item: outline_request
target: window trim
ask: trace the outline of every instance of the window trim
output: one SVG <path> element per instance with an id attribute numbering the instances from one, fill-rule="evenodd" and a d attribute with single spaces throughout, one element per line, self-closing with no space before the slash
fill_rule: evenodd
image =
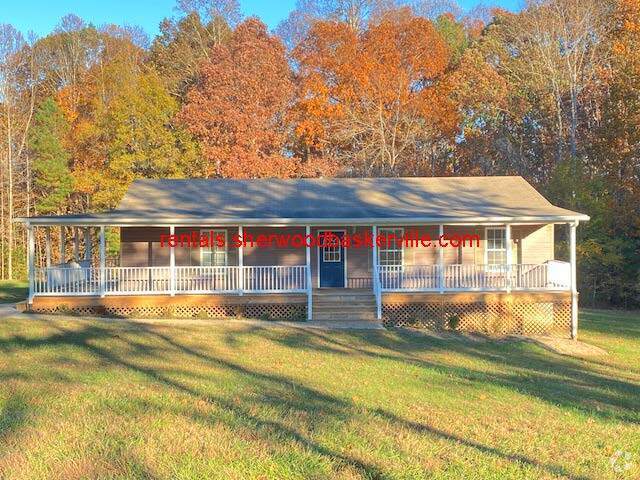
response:
<path id="1" fill-rule="evenodd" d="M 214 237 L 216 240 L 219 234 L 224 234 L 225 241 L 224 243 L 224 247 L 219 247 L 216 245 L 205 247 L 200 246 L 200 266 L 228 266 L 229 257 L 228 252 L 228 233 L 226 229 L 207 228 L 209 229 L 200 229 L 200 236 L 205 235 L 209 236 L 210 232 L 214 232 Z M 209 252 L 213 260 L 216 252 L 213 248 L 223 250 L 224 254 L 224 265 L 219 265 L 205 264 L 203 260 L 204 253 Z"/>
<path id="2" fill-rule="evenodd" d="M 486 226 L 485 229 L 485 236 L 484 259 L 484 264 L 488 270 L 498 270 L 491 266 L 500 265 L 507 265 L 507 251 L 506 226 Z M 489 230 L 498 230 L 502 231 L 503 235 L 504 243 L 504 248 L 500 249 L 493 248 L 489 249 Z M 501 264 L 489 264 L 488 259 L 490 251 L 495 252 L 504 252 L 504 257 L 505 261 Z"/>
<path id="3" fill-rule="evenodd" d="M 405 267 L 405 247 L 402 241 L 399 247 L 395 242 L 394 248 L 390 248 L 386 244 L 384 248 L 379 246 L 377 254 L 378 255 L 377 262 L 379 266 Z M 383 265 L 380 261 L 381 257 L 381 253 L 384 251 L 389 252 L 391 251 L 395 252 L 400 251 L 400 263 L 392 265 L 388 264 Z M 386 231 L 400 232 L 401 239 L 403 238 L 405 233 L 404 227 L 384 227 L 378 229 L 378 236 L 380 236 Z M 374 241 L 378 241 L 375 238 Z"/>
<path id="4" fill-rule="evenodd" d="M 322 263 L 338 263 L 342 262 L 343 252 L 343 248 L 339 242 L 337 245 L 326 245 L 321 247 Z M 337 253 L 337 259 L 331 260 L 327 260 L 325 254 L 330 253 L 334 254 Z M 334 249 L 335 248 L 336 250 L 327 251 L 328 248 Z"/>

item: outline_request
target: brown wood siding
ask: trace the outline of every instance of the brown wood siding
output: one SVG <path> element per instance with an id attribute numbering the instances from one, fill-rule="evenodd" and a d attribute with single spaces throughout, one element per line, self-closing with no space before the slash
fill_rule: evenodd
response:
<path id="1" fill-rule="evenodd" d="M 148 266 L 149 244 L 151 244 L 152 266 L 165 266 L 169 264 L 169 248 L 160 246 L 160 235 L 169 233 L 169 228 L 147 227 L 123 227 L 121 231 L 121 266 Z M 549 225 L 512 226 L 512 243 L 514 263 L 533 264 L 543 263 L 554 258 L 554 225 Z M 485 226 L 445 226 L 444 231 L 445 235 L 468 235 L 478 234 L 480 238 L 480 246 L 473 244 L 458 248 L 448 247 L 444 249 L 444 264 L 473 263 L 480 265 L 485 263 L 486 231 Z M 259 247 L 256 245 L 244 247 L 244 264 L 248 266 L 269 265 L 304 265 L 306 256 L 304 248 L 279 248 L 276 244 L 269 247 Z M 348 278 L 370 278 L 372 273 L 372 251 L 368 248 L 349 248 L 346 257 Z M 438 247 L 406 246 L 404 252 L 404 261 L 406 265 L 432 265 L 437 263 L 438 255 Z M 176 234 L 188 234 L 194 230 L 222 229 L 227 231 L 228 247 L 228 265 L 238 265 L 238 249 L 232 245 L 232 235 L 237 234 L 239 229 L 233 227 L 176 227 Z M 253 235 L 255 241 L 259 235 L 282 234 L 305 234 L 305 227 L 245 227 L 244 232 Z M 176 247 L 176 265 L 200 265 L 200 248 Z M 317 235 L 320 230 L 345 230 L 351 235 L 357 233 L 363 235 L 371 231 L 371 227 L 312 227 L 312 234 Z M 404 227 L 406 231 L 415 230 L 421 235 L 427 233 L 435 243 L 438 237 L 438 226 L 426 226 Z M 317 248 L 311 248 L 311 260 L 313 284 L 317 287 Z"/>
<path id="2" fill-rule="evenodd" d="M 161 235 L 169 235 L 169 228 L 155 227 L 124 227 L 120 229 L 121 247 L 121 266 L 149 266 L 148 257 L 149 243 L 151 247 L 151 266 L 168 266 L 170 262 L 170 250 L 167 245 L 161 246 Z M 179 246 L 175 248 L 176 266 L 200 265 L 200 247 L 191 248 L 189 245 Z M 190 235 L 192 231 L 196 231 L 213 229 L 220 230 L 227 230 L 228 241 L 231 241 L 231 235 L 237 232 L 237 228 L 209 227 L 179 227 L 175 229 L 176 235 Z M 228 246 L 228 265 L 237 265 L 237 249 L 232 246 Z"/>
<path id="3" fill-rule="evenodd" d="M 256 243 L 252 247 L 248 245 L 244 248 L 243 256 L 245 265 L 250 266 L 259 266 L 280 265 L 285 266 L 302 265 L 306 265 L 306 253 L 304 248 L 295 248 L 290 246 L 285 248 L 279 247 L 275 242 L 268 246 L 259 247 Z M 288 227 L 284 228 L 270 227 L 245 227 L 244 230 L 245 237 L 249 240 L 248 235 L 252 235 L 255 243 L 260 235 L 264 235 L 268 238 L 269 235 L 289 235 L 292 237 L 295 235 L 305 235 L 306 231 L 305 227 Z"/>

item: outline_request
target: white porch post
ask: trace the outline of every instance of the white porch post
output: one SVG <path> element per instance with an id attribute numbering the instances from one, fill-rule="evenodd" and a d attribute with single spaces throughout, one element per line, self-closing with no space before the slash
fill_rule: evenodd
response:
<path id="1" fill-rule="evenodd" d="M 506 223 L 505 227 L 506 259 L 506 289 L 507 293 L 511 293 L 512 283 L 512 256 L 511 233 L 511 225 Z"/>
<path id="2" fill-rule="evenodd" d="M 313 290 L 311 270 L 311 249 L 309 236 L 311 235 L 311 229 L 308 224 L 305 229 L 306 237 L 305 236 L 306 250 L 306 276 L 307 298 L 307 320 L 312 320 L 312 300 Z"/>
<path id="3" fill-rule="evenodd" d="M 61 225 L 60 228 L 59 249 L 60 260 L 59 263 L 63 265 L 66 261 L 65 254 L 65 227 Z"/>
<path id="4" fill-rule="evenodd" d="M 244 252 L 243 241 L 243 227 L 241 224 L 238 228 L 238 232 L 240 243 L 238 250 L 238 268 L 239 266 L 238 275 L 238 281 L 239 295 L 244 295 L 244 284 L 245 286 L 244 277 L 244 273 L 243 256 Z"/>
<path id="5" fill-rule="evenodd" d="M 105 297 L 105 283 L 106 273 L 105 269 L 106 263 L 106 254 L 105 231 L 105 226 L 100 226 L 99 239 L 99 293 L 101 297 Z"/>
<path id="6" fill-rule="evenodd" d="M 438 242 L 438 284 L 440 293 L 443 294 L 445 286 L 444 281 L 444 250 Z M 444 225 L 440 223 L 439 228 L 439 238 L 438 240 L 442 238 L 444 234 Z"/>
<path id="7" fill-rule="evenodd" d="M 578 297 L 577 286 L 576 263 L 576 236 L 577 222 L 569 223 L 570 235 L 570 257 L 571 279 L 571 293 L 572 297 L 571 318 L 571 336 L 573 340 L 577 339 L 578 331 Z"/>
<path id="8" fill-rule="evenodd" d="M 73 228 L 74 236 L 74 261 L 78 262 L 79 260 L 79 236 L 78 227 L 74 226 Z"/>
<path id="9" fill-rule="evenodd" d="M 380 277 L 378 269 L 378 251 L 377 240 L 378 232 L 377 225 L 372 225 L 372 239 L 373 243 L 372 254 L 372 260 L 374 293 L 376 300 L 376 317 L 379 321 L 382 316 L 382 309 L 381 292 Z"/>
<path id="10" fill-rule="evenodd" d="M 84 230 L 85 253 L 85 258 L 84 256 L 85 261 L 90 261 L 92 257 L 92 248 L 90 231 L 89 227 L 85 227 Z"/>
<path id="11" fill-rule="evenodd" d="M 46 226 L 45 229 L 45 250 L 46 266 L 48 269 L 51 265 L 51 233 L 50 226 Z"/>
<path id="12" fill-rule="evenodd" d="M 175 296 L 176 279 L 175 264 L 175 246 L 176 242 L 175 235 L 175 226 L 170 224 L 170 238 L 175 241 L 169 243 L 170 249 L 170 295 Z"/>
<path id="13" fill-rule="evenodd" d="M 27 260 L 28 282 L 28 304 L 32 306 L 34 294 L 35 268 L 35 242 L 33 228 L 30 224 L 27 227 L 27 233 L 28 251 Z"/>

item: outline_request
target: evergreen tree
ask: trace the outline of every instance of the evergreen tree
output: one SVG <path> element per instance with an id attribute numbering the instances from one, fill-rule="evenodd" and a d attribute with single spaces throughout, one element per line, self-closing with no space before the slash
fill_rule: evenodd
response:
<path id="1" fill-rule="evenodd" d="M 69 128 L 69 124 L 54 99 L 49 97 L 40 106 L 35 115 L 33 127 L 29 136 L 29 146 L 33 156 L 34 189 L 37 199 L 35 205 L 38 213 L 43 214 L 59 212 L 64 205 L 65 201 L 72 191 L 73 181 L 69 167 L 70 156 L 63 143 Z"/>

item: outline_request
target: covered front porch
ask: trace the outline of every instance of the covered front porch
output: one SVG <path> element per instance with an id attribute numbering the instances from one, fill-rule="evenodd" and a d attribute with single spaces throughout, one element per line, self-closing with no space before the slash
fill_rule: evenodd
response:
<path id="1" fill-rule="evenodd" d="M 527 236 L 520 232 L 540 232 L 543 226 L 532 227 L 524 224 L 489 224 L 472 226 L 476 231 L 500 233 L 499 241 L 483 238 L 481 252 L 472 256 L 459 249 L 452 251 L 443 248 L 421 249 L 380 247 L 376 241 L 371 248 L 322 247 L 306 244 L 299 248 L 292 247 L 261 250 L 254 246 L 192 252 L 173 244 L 158 250 L 159 235 L 163 232 L 173 235 L 190 229 L 232 232 L 241 237 L 247 233 L 289 232 L 303 237 L 316 235 L 321 231 L 367 233 L 375 238 L 381 233 L 403 230 L 403 226 L 383 227 L 376 225 L 352 227 L 342 225 L 254 226 L 211 226 L 167 225 L 142 228 L 130 225 L 88 225 L 68 220 L 62 224 L 28 225 L 29 243 L 29 303 L 51 304 L 51 300 L 64 298 L 67 304 L 72 298 L 91 297 L 96 305 L 111 297 L 151 297 L 148 303 L 159 302 L 161 297 L 216 296 L 241 304 L 239 297 L 281 296 L 280 300 L 298 305 L 306 303 L 305 318 L 314 319 L 314 293 L 326 286 L 348 290 L 368 290 L 375 300 L 375 319 L 383 319 L 384 295 L 392 293 L 433 294 L 512 292 L 572 292 L 575 287 L 575 223 L 568 223 L 572 262 L 547 259 L 538 263 L 529 263 Z M 118 265 L 109 264 L 106 254 L 106 228 L 119 228 L 121 241 Z M 430 231 L 435 239 L 459 231 L 465 227 L 458 224 L 419 225 L 422 231 Z M 502 259 L 501 263 L 486 263 L 487 251 L 496 250 L 494 243 L 504 247 L 503 255 L 489 257 Z M 39 236 L 44 242 L 41 255 L 35 255 L 36 228 L 45 231 Z M 52 232 L 59 230 L 57 256 L 53 252 Z M 72 259 L 65 258 L 70 236 L 72 244 Z M 218 265 L 184 264 L 202 263 L 205 258 Z M 330 286 L 322 277 L 330 271 Z M 332 268 L 324 270 L 325 263 Z"/>

